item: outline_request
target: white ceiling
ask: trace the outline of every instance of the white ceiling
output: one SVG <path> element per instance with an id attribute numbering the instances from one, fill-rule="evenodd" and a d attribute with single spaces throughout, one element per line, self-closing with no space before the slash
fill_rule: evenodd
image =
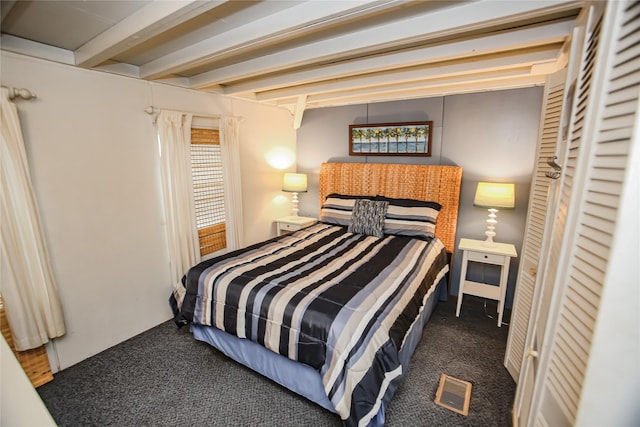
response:
<path id="1" fill-rule="evenodd" d="M 446 1 L 353 0 L 269 1 L 9 1 L 1 0 L 1 49 L 86 68 L 259 101 L 289 108 L 300 120 L 305 109 L 322 107 L 525 87 L 543 84 L 546 75 L 555 70 L 566 60 L 566 42 L 583 1 L 506 0 Z"/>

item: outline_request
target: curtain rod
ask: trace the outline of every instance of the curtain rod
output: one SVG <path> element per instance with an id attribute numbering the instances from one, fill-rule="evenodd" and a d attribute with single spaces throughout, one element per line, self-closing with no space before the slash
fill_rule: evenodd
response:
<path id="1" fill-rule="evenodd" d="M 25 88 L 19 88 L 3 86 L 2 87 L 8 89 L 8 94 L 10 101 L 17 97 L 25 100 L 36 99 L 36 94 Z"/>
<path id="2" fill-rule="evenodd" d="M 163 110 L 170 111 L 174 111 L 182 113 L 191 114 L 195 117 L 206 118 L 219 119 L 224 116 L 223 115 L 219 115 L 203 114 L 191 112 L 174 110 L 165 109 Z M 160 113 L 161 109 L 151 105 L 144 109 L 144 112 L 151 115 Z M 239 121 L 240 120 L 244 119 L 242 117 L 238 117 Z"/>

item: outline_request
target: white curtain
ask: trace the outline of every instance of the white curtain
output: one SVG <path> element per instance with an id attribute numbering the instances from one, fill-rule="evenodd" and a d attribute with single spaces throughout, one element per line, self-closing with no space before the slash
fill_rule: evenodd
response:
<path id="1" fill-rule="evenodd" d="M 161 173 L 166 226 L 170 264 L 171 278 L 176 290 L 182 287 L 177 286 L 188 269 L 200 261 L 200 256 L 195 215 L 190 156 L 191 127 L 192 115 L 179 112 L 162 110 L 156 120 L 160 147 Z"/>
<path id="2" fill-rule="evenodd" d="M 220 119 L 220 139 L 224 178 L 226 228 L 227 250 L 233 250 L 243 246 L 243 219 L 242 196 L 239 142 L 239 120 L 235 117 L 225 116 Z"/>
<path id="3" fill-rule="evenodd" d="M 1 146 L 0 150 L 1 170 L 1 210 L 0 214 L 1 242 L 0 289 L 17 350 L 25 350 L 39 347 L 53 338 L 66 334 L 62 309 L 56 284 L 52 271 L 43 235 L 35 198 L 33 192 L 25 148 L 17 109 L 14 103 L 9 100 L 7 88 L 2 88 L 0 121 L 1 125 Z"/>

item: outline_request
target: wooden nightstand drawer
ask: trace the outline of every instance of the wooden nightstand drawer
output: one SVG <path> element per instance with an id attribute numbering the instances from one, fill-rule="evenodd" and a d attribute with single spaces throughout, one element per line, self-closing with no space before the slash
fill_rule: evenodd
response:
<path id="1" fill-rule="evenodd" d="M 505 260 L 505 256 L 501 255 L 482 253 L 470 251 L 468 253 L 468 260 L 471 261 L 486 263 L 495 264 L 499 265 L 504 264 Z"/>

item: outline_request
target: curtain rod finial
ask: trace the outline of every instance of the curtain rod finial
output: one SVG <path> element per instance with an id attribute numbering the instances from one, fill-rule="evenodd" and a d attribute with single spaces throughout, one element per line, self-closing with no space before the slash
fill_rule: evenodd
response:
<path id="1" fill-rule="evenodd" d="M 18 97 L 26 100 L 35 99 L 36 97 L 35 93 L 34 93 L 29 90 L 25 88 L 21 88 L 9 87 L 8 90 L 9 95 L 9 99 L 13 100 L 14 98 Z"/>

